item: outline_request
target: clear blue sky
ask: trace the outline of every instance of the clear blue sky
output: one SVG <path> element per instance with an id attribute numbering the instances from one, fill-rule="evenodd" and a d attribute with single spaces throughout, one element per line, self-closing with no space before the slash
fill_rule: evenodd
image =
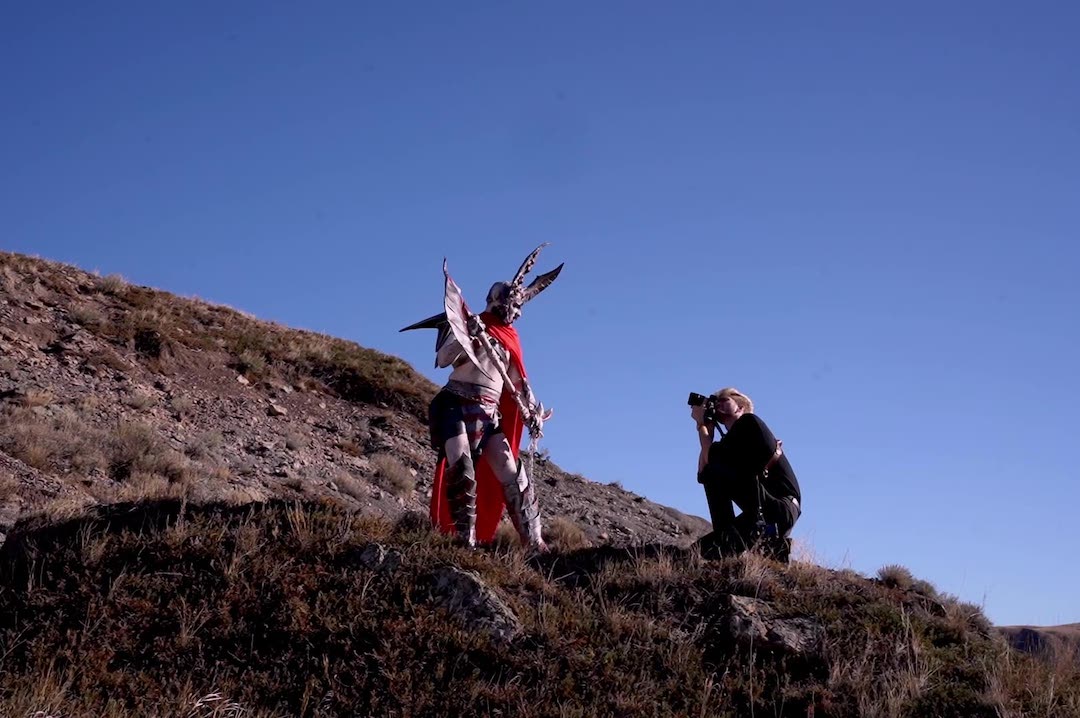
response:
<path id="1" fill-rule="evenodd" d="M 985 609 L 998 624 L 1079 622 L 1077 431 L 1080 184 L 1080 11 L 1071 3 L 613 3 L 173 3 L 68 3 L 8 3 L 0 21 L 0 246 L 232 305 L 268 319 L 337 335 L 402 357 L 440 384 L 446 373 L 432 369 L 433 333 L 397 330 L 440 309 L 443 256 L 474 307 L 537 243 L 550 241 L 537 269 L 567 263 L 562 278 L 530 305 L 518 325 L 537 395 L 556 410 L 544 442 L 561 466 L 703 517 L 709 514 L 694 472 L 697 448 L 685 395 L 733 385 L 748 393 L 786 447 L 804 489 L 805 514 L 794 532 L 827 564 L 869 573 L 893 562 Z"/>

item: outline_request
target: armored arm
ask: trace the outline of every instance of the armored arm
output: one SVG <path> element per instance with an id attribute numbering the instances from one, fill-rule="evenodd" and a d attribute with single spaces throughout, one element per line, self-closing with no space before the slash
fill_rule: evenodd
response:
<path id="1" fill-rule="evenodd" d="M 451 333 L 446 338 L 441 345 L 437 348 L 436 357 L 436 368 L 444 368 L 452 364 L 457 365 L 463 357 L 467 360 L 463 348 L 457 340 L 455 336 Z"/>
<path id="2" fill-rule="evenodd" d="M 510 374 L 514 387 L 519 391 L 525 405 L 529 410 L 529 414 L 524 418 L 531 431 L 538 436 L 542 434 L 543 424 L 553 416 L 553 410 L 544 407 L 542 403 L 538 402 L 528 380 L 520 375 L 516 368 L 512 366 Z"/>

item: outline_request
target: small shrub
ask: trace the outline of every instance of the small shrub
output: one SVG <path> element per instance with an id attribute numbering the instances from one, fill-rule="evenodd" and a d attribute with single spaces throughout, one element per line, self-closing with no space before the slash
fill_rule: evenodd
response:
<path id="1" fill-rule="evenodd" d="M 307 445 L 308 441 L 308 437 L 301 433 L 296 431 L 289 431 L 285 437 L 285 444 L 287 449 L 293 451 L 299 450 Z"/>
<path id="2" fill-rule="evenodd" d="M 212 456 L 224 445 L 224 437 L 219 431 L 209 431 L 201 434 L 192 439 L 190 443 L 185 447 L 184 451 L 187 456 L 196 460 L 203 460 Z"/>
<path id="3" fill-rule="evenodd" d="M 954 627 L 961 631 L 973 631 L 985 636 L 991 635 L 993 631 L 993 624 L 986 616 L 982 607 L 963 601 L 951 594 L 943 594 L 940 599 L 945 609 L 947 618 Z"/>
<path id="4" fill-rule="evenodd" d="M 343 440 L 338 442 L 337 447 L 345 453 L 355 457 L 362 457 L 364 454 L 363 448 L 353 440 Z"/>
<path id="5" fill-rule="evenodd" d="M 877 574 L 879 580 L 886 586 L 892 588 L 896 588 L 905 591 L 911 590 L 915 582 L 915 578 L 907 567 L 901 565 L 892 564 L 881 567 Z"/>
<path id="6" fill-rule="evenodd" d="M 183 498 L 186 494 L 186 484 L 171 481 L 166 477 L 156 473 L 141 472 L 134 472 L 116 492 L 115 500 L 124 502 L 146 500 L 154 500 L 174 498 Z"/>
<path id="7" fill-rule="evenodd" d="M 181 455 L 164 445 L 152 427 L 139 423 L 125 423 L 119 425 L 111 435 L 109 449 L 109 470 L 114 479 L 126 481 L 136 474 L 156 474 L 175 482 L 186 480 L 188 468 Z"/>
<path id="8" fill-rule="evenodd" d="M 134 342 L 137 337 L 155 332 L 164 333 L 168 324 L 167 318 L 155 309 L 149 308 L 142 308 L 131 311 L 124 312 L 113 328 L 116 337 L 128 341 Z"/>
<path id="9" fill-rule="evenodd" d="M 339 491 L 359 501 L 363 501 L 369 498 L 369 493 L 364 483 L 347 472 L 341 471 L 336 474 L 333 480 Z"/>
<path id="10" fill-rule="evenodd" d="M 55 397 L 49 392 L 45 390 L 35 389 L 31 389 L 18 398 L 19 405 L 27 408 L 48 406 L 55 401 Z"/>
<path id="11" fill-rule="evenodd" d="M 260 487 L 232 486 L 228 486 L 222 488 L 215 493 L 215 499 L 229 505 L 241 505 L 266 501 L 269 497 L 266 491 Z"/>
<path id="12" fill-rule="evenodd" d="M 5 475 L 0 477 L 0 501 L 4 501 L 9 497 L 17 493 L 19 487 L 19 483 L 13 476 Z"/>
<path id="13" fill-rule="evenodd" d="M 190 416 L 196 405 L 194 400 L 188 396 L 184 395 L 176 395 L 171 398 L 169 405 L 171 410 L 178 420 L 183 420 Z"/>
<path id="14" fill-rule="evenodd" d="M 207 467 L 201 467 L 200 470 L 209 480 L 211 484 L 227 484 L 232 480 L 233 476 L 232 470 L 226 465 L 222 464 L 214 464 Z"/>
<path id="15" fill-rule="evenodd" d="M 281 478 L 281 485 L 285 486 L 285 487 L 295 491 L 301 491 L 304 487 L 305 482 L 303 477 L 297 474 L 290 473 Z"/>
<path id="16" fill-rule="evenodd" d="M 910 590 L 927 598 L 934 600 L 938 600 L 939 596 L 939 590 L 931 583 L 922 579 L 917 579 L 911 585 Z"/>
<path id="17" fill-rule="evenodd" d="M 267 369 L 267 363 L 265 355 L 253 350 L 243 350 L 239 355 L 234 365 L 237 371 L 251 379 L 261 379 L 266 375 Z"/>
<path id="18" fill-rule="evenodd" d="M 158 329 L 144 327 L 137 330 L 133 338 L 134 348 L 138 355 L 143 358 L 147 366 L 157 373 L 165 373 L 169 365 L 172 354 L 171 341 Z"/>
<path id="19" fill-rule="evenodd" d="M 97 287 L 100 292 L 113 296 L 117 296 L 124 291 L 129 283 L 120 275 L 115 273 L 98 279 L 97 283 Z"/>
<path id="20" fill-rule="evenodd" d="M 69 311 L 68 316 L 71 321 L 92 332 L 102 328 L 106 322 L 105 316 L 98 310 L 90 306 L 75 306 Z"/>
<path id="21" fill-rule="evenodd" d="M 155 404 L 156 398 L 152 395 L 143 391 L 133 391 L 126 399 L 125 402 L 128 407 L 141 411 L 148 409 Z"/>
<path id="22" fill-rule="evenodd" d="M 114 371 L 123 372 L 127 370 L 128 365 L 119 354 L 110 349 L 103 349 L 95 352 L 89 355 L 86 360 L 87 364 L 91 366 L 108 368 Z"/>
<path id="23" fill-rule="evenodd" d="M 422 511 L 408 510 L 401 514 L 394 523 L 390 534 L 399 541 L 409 542 L 436 535 L 428 514 Z"/>
<path id="24" fill-rule="evenodd" d="M 102 404 L 101 398 L 95 394 L 89 394 L 79 398 L 76 403 L 76 407 L 80 413 L 92 413 L 101 408 Z"/>

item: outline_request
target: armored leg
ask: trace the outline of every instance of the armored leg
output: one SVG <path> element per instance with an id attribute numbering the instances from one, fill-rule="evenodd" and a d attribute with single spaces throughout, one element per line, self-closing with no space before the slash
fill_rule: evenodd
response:
<path id="1" fill-rule="evenodd" d="M 447 501 L 458 538 L 469 547 L 476 546 L 476 475 L 469 444 L 465 435 L 461 434 L 448 440 L 445 447 L 447 461 L 445 479 Z"/>
<path id="2" fill-rule="evenodd" d="M 502 486 L 508 514 L 524 545 L 543 551 L 546 547 L 543 539 L 539 504 L 531 478 L 527 474 L 525 466 L 514 457 L 504 436 L 498 434 L 493 438 L 485 454 Z"/>

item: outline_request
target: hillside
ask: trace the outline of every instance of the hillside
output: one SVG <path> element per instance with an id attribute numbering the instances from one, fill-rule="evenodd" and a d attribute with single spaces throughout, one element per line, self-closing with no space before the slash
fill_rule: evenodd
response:
<path id="1" fill-rule="evenodd" d="M 1044 655 L 1050 661 L 1060 660 L 1080 663 L 1080 623 L 1074 623 L 1057 626 L 1003 626 L 998 628 L 1016 649 L 1039 655 Z"/>
<path id="2" fill-rule="evenodd" d="M 117 277 L 98 277 L 70 266 L 0 252 L 0 463 L 15 483 L 0 488 L 0 535 L 20 515 L 140 498 L 178 497 L 239 502 L 277 498 L 334 497 L 355 508 L 389 516 L 427 507 L 434 461 L 425 423 L 427 405 L 437 387 L 401 360 L 339 339 L 261 321 L 233 309 L 130 284 Z M 562 471 L 556 464 L 538 457 L 535 468 L 540 501 L 556 540 L 590 543 L 689 542 L 709 529 L 707 522 L 626 491 Z"/>
<path id="3" fill-rule="evenodd" d="M 1061 651 L 1037 657 L 1014 649 L 978 608 L 938 591 L 900 566 L 884 567 L 875 578 L 798 561 L 783 566 L 755 555 L 707 563 L 689 546 L 709 525 L 619 488 L 565 472 L 552 460 L 537 460 L 538 485 L 553 554 L 526 559 L 507 530 L 494 547 L 469 552 L 429 529 L 426 514 L 433 460 L 422 419 L 436 387 L 399 359 L 345 341 L 257 320 L 237 311 L 41 260 L 0 254 L 0 716 L 600 716 L 1080 716 L 1080 664 Z"/>

